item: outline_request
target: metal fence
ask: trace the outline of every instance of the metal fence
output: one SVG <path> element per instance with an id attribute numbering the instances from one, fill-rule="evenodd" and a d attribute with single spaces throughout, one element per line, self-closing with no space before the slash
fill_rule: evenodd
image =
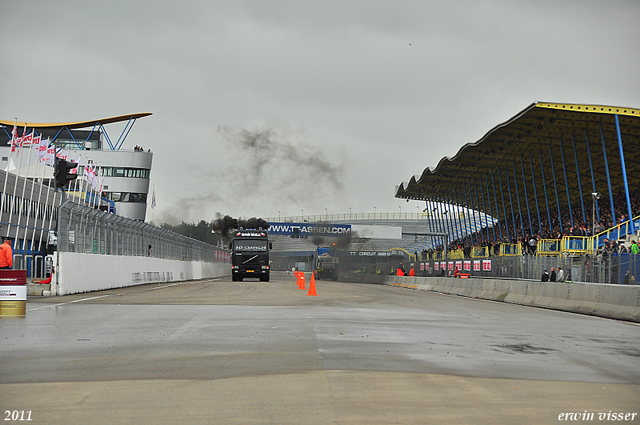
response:
<path id="1" fill-rule="evenodd" d="M 136 256 L 145 256 L 171 260 L 214 262 L 228 262 L 230 258 L 229 251 L 143 222 L 119 216 L 67 201 L 59 207 L 58 216 L 58 250 L 64 252 L 73 252 L 103 255 Z"/>
<path id="2" fill-rule="evenodd" d="M 542 256 L 530 255 L 508 256 L 494 256 L 482 259 L 472 258 L 456 258 L 428 260 L 410 259 L 400 256 L 377 257 L 341 256 L 339 260 L 339 269 L 341 273 L 352 272 L 375 274 L 395 274 L 396 267 L 402 267 L 407 273 L 412 265 L 417 276 L 453 276 L 456 267 L 462 272 L 473 277 L 490 278 L 541 280 L 544 269 L 551 275 L 552 268 L 558 273 L 559 268 L 563 269 L 564 281 L 619 284 L 640 284 L 640 254 L 607 254 L 590 256 Z"/>

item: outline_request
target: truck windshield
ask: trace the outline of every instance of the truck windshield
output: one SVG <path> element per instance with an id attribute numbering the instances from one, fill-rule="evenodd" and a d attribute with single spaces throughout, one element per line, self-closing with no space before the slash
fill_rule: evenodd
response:
<path id="1" fill-rule="evenodd" d="M 234 244 L 235 251 L 252 252 L 267 252 L 267 240 L 236 240 Z"/>

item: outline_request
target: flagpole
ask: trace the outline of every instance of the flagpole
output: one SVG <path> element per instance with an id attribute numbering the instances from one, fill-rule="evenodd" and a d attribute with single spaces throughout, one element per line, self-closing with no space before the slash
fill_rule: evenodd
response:
<path id="1" fill-rule="evenodd" d="M 104 176 L 103 173 L 102 168 L 102 164 L 100 164 L 99 167 L 99 171 L 98 175 L 100 176 L 99 186 L 98 209 L 100 209 L 101 205 L 101 200 L 103 189 Z"/>
<path id="2" fill-rule="evenodd" d="M 40 179 L 40 185 L 37 199 L 36 203 L 37 207 L 36 212 L 34 215 L 34 232 L 37 225 L 38 218 L 40 206 L 42 191 L 44 184 L 44 173 L 46 165 L 40 160 L 40 146 L 37 151 L 36 166 L 36 176 L 41 169 L 42 171 L 42 176 Z M 40 236 L 40 241 L 42 238 L 42 233 L 45 231 L 44 226 L 44 216 L 43 214 L 42 222 L 42 226 Z M 33 253 L 33 247 L 35 236 L 35 232 L 34 236 L 31 241 L 31 245 L 30 249 Z M 42 143 L 42 140 L 39 141 Z M 35 177 L 34 180 L 35 183 Z M 39 246 L 38 249 L 39 252 Z"/>
<path id="3" fill-rule="evenodd" d="M 155 206 L 156 202 L 155 191 L 155 184 L 153 185 L 152 200 L 151 206 L 152 210 L 152 221 L 155 226 Z"/>
<path id="4" fill-rule="evenodd" d="M 47 194 L 46 199 L 44 205 L 45 205 L 43 215 L 42 221 L 43 227 L 43 233 L 42 231 L 38 247 L 38 251 L 42 250 L 41 249 L 42 243 L 42 238 L 44 234 L 45 225 L 47 217 L 47 213 L 49 202 L 49 198 L 52 191 L 51 188 L 51 180 L 47 185 Z M 53 215 L 53 211 L 52 211 L 49 218 L 49 225 L 46 227 L 47 231 L 47 241 L 48 239 L 48 235 L 51 228 L 51 220 Z M 55 191 L 54 194 L 51 206 L 52 206 L 52 209 L 55 208 Z M 45 161 L 45 167 L 47 166 Z M 45 251 L 46 253 L 46 246 Z M 46 156 L 45 159 L 46 161 Z"/>
<path id="5" fill-rule="evenodd" d="M 23 184 L 23 188 L 21 197 L 24 203 L 26 192 L 26 187 L 28 179 L 30 164 L 31 166 L 31 153 L 34 139 L 35 129 L 34 128 L 28 137 L 27 135 L 27 140 L 30 140 L 30 143 L 28 147 L 28 153 L 27 170 L 25 175 L 25 179 Z M 32 206 L 32 201 L 33 195 L 34 185 L 32 182 L 31 192 L 27 209 L 26 214 L 24 236 L 22 240 L 22 251 L 24 257 L 24 250 L 28 232 L 29 218 Z M 16 236 L 18 237 L 21 220 L 21 215 L 18 218 L 18 228 Z M 23 148 L 25 141 L 23 138 Z"/>
<path id="6" fill-rule="evenodd" d="M 47 151 L 50 141 L 48 137 L 44 150 L 42 147 L 42 140 L 41 145 L 38 151 L 38 159 L 39 165 L 42 171 L 42 176 L 40 180 L 41 185 L 39 190 L 38 201 L 39 207 L 42 193 L 42 190 L 44 186 L 44 177 L 46 173 L 47 167 L 46 161 L 47 155 Z M 51 181 L 49 180 L 47 184 L 47 196 L 42 213 L 42 219 L 40 237 L 37 249 L 39 251 L 41 250 L 42 240 L 43 235 L 45 232 L 46 210 L 49 197 L 50 187 Z M 49 229 L 46 229 L 48 235 Z M 42 151 L 45 153 L 41 155 Z M 46 255 L 46 249 L 45 251 L 45 257 Z"/>
<path id="7" fill-rule="evenodd" d="M 73 160 L 77 165 L 75 173 L 77 177 L 74 182 L 74 194 L 76 194 L 77 195 L 79 182 L 78 181 L 80 176 L 79 172 L 80 164 L 82 158 L 82 154 L 78 154 L 78 156 L 77 161 Z M 77 196 L 78 199 L 78 204 L 80 204 L 81 198 L 81 196 Z"/>
<path id="8" fill-rule="evenodd" d="M 18 182 L 20 176 L 20 172 L 22 160 L 22 155 L 20 155 L 20 148 L 22 148 L 22 143 L 26 135 L 27 125 L 25 122 L 25 126 L 23 130 L 23 135 L 20 140 L 20 144 L 17 155 L 19 159 L 16 177 L 14 183 L 13 196 L 14 200 L 16 199 L 16 195 Z M 14 208 L 10 207 L 10 212 L 8 226 L 8 231 L 7 235 L 10 237 L 11 220 L 12 218 Z M 13 245 L 14 251 L 17 247 L 17 243 L 18 237 L 19 225 L 16 225 L 16 234 Z M 18 222 L 19 220 L 19 215 L 22 208 L 22 202 L 19 202 L 18 207 Z M 15 207 L 15 201 L 14 202 L 13 202 Z"/>
<path id="9" fill-rule="evenodd" d="M 14 151 L 14 146 L 17 141 L 17 118 L 16 118 L 12 132 L 12 137 L 10 143 L 10 149 L 6 172 L 3 191 L 2 196 L 0 202 L 0 217 L 4 216 L 4 210 L 6 202 L 7 194 L 8 177 L 9 173 L 9 169 L 11 165 L 12 155 L 13 149 Z M 7 230 L 7 236 L 9 236 L 10 224 L 10 220 Z"/>

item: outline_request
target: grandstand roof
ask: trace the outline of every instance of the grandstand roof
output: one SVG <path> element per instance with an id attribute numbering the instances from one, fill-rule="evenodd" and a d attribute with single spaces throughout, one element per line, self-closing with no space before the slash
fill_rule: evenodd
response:
<path id="1" fill-rule="evenodd" d="M 92 120 L 72 122 L 52 123 L 41 123 L 19 122 L 0 120 L 0 125 L 8 126 L 12 126 L 15 124 L 19 127 L 23 127 L 28 126 L 28 128 L 61 128 L 65 127 L 71 129 L 76 129 L 92 127 L 97 123 L 103 124 L 104 125 L 119 122 L 123 122 L 152 115 L 152 113 L 136 113 Z"/>
<path id="2" fill-rule="evenodd" d="M 640 109 L 613 106 L 535 102 L 507 121 L 492 128 L 478 142 L 465 144 L 455 156 L 442 158 L 434 169 L 427 167 L 422 173 L 396 187 L 396 198 L 441 201 L 449 190 L 473 191 L 473 182 L 485 182 L 485 173 L 491 186 L 491 171 L 495 172 L 495 185 L 499 188 L 499 176 L 502 180 L 502 186 L 506 191 L 508 175 L 512 193 L 516 194 L 515 183 L 519 184 L 517 192 L 524 205 L 523 168 L 529 203 L 533 206 L 537 202 L 541 205 L 545 203 L 541 179 L 543 170 L 547 186 L 547 193 L 553 194 L 554 183 L 551 158 L 555 169 L 555 177 L 561 205 L 566 204 L 567 194 L 564 171 L 574 207 L 579 204 L 578 193 L 591 205 L 592 182 L 590 164 L 591 159 L 597 192 L 608 193 L 603 143 L 605 147 L 613 194 L 620 193 L 624 190 L 619 146 L 615 118 L 618 117 L 626 167 L 631 191 L 638 190 L 640 185 L 640 132 Z M 534 169 L 538 198 L 536 199 L 532 189 L 532 164 Z M 487 213 L 472 196 L 472 203 L 460 202 Z M 555 195 L 549 195 L 549 201 L 552 208 L 556 205 Z M 579 191 L 578 174 L 582 185 Z M 514 167 L 517 180 L 513 181 Z M 500 195 L 497 203 L 502 204 Z"/>

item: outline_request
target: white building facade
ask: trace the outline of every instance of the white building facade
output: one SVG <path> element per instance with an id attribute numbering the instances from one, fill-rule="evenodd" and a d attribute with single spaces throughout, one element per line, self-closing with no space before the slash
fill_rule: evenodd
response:
<path id="1" fill-rule="evenodd" d="M 91 166 L 95 169 L 103 191 L 96 191 L 92 194 L 87 184 L 72 182 L 68 196 L 78 196 L 84 199 L 93 199 L 94 203 L 117 215 L 141 221 L 145 221 L 147 205 L 151 202 L 149 191 L 153 152 L 138 147 L 126 149 L 121 148 L 136 119 L 151 114 L 143 113 L 81 122 L 36 124 L 17 122 L 18 135 L 22 135 L 26 126 L 26 134 L 32 132 L 53 143 L 58 151 L 68 153 L 68 160 L 79 160 L 78 179 L 81 181 L 85 166 Z M 0 124 L 5 131 L 0 130 L 0 169 L 52 186 L 54 167 L 44 167 L 38 164 L 37 157 L 32 153 L 30 159 L 25 159 L 24 151 L 19 161 L 16 153 L 12 151 L 10 144 L 12 130 L 15 123 L 0 120 Z M 127 125 L 116 143 L 112 142 L 103 125 L 125 121 Z M 97 202 L 95 192 L 99 193 L 101 200 Z"/>

